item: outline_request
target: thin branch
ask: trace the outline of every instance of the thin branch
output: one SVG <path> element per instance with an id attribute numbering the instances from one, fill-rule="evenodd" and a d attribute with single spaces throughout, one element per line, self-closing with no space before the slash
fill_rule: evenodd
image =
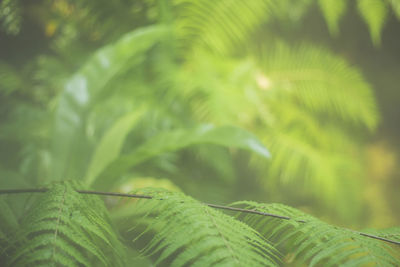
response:
<path id="1" fill-rule="evenodd" d="M 250 213 L 259 215 L 272 217 L 280 219 L 288 220 L 292 220 L 291 219 L 290 217 L 273 214 L 259 211 L 255 210 L 251 210 L 247 209 L 237 208 L 228 206 L 216 205 L 217 204 L 203 203 L 206 205 L 210 207 L 218 209 L 222 209 L 241 212 L 248 213 Z M 297 221 L 303 223 L 306 221 Z"/>
<path id="2" fill-rule="evenodd" d="M 213 208 L 234 211 L 238 212 L 249 213 L 258 215 L 271 217 L 279 219 L 288 220 L 294 220 L 300 223 L 306 223 L 306 221 L 300 220 L 296 220 L 290 217 L 253 210 L 232 207 L 214 204 L 207 203 L 203 203 L 203 204 Z M 131 194 L 111 192 L 107 192 L 84 190 L 76 190 L 76 192 L 83 194 L 88 194 L 108 196 L 121 197 L 125 197 L 145 199 L 154 199 L 152 196 L 135 194 Z M 46 192 L 50 189 L 44 188 L 38 189 L 12 189 L 0 190 L 0 194 L 30 193 L 41 193 Z M 400 245 L 400 242 L 393 240 L 366 233 L 355 231 L 356 230 L 346 229 L 351 231 L 359 234 L 359 235 L 374 239 L 379 240 L 398 245 Z M 162 200 L 161 198 L 156 200 Z"/>
<path id="3" fill-rule="evenodd" d="M 350 229 L 348 230 L 354 231 L 354 232 L 359 234 L 360 235 L 371 238 L 387 242 L 395 244 L 400 245 L 400 242 L 399 242 L 389 239 L 377 236 L 366 233 L 355 231 Z"/>
<path id="4" fill-rule="evenodd" d="M 92 191 L 84 190 L 76 190 L 78 193 L 85 194 L 103 195 L 108 196 L 125 197 L 137 198 L 146 199 L 151 199 L 154 197 L 144 195 L 132 194 L 121 193 L 109 192 Z"/>
<path id="5" fill-rule="evenodd" d="M 46 192 L 49 190 L 46 188 L 41 188 L 37 189 L 10 189 L 0 190 L 0 194 L 10 194 L 27 193 L 41 193 Z"/>

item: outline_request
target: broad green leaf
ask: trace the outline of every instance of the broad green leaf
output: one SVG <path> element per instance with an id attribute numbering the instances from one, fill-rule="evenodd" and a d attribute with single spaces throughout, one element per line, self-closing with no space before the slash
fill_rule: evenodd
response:
<path id="1" fill-rule="evenodd" d="M 252 134 L 242 129 L 231 126 L 215 127 L 211 125 L 202 125 L 191 129 L 181 129 L 158 134 L 129 154 L 123 155 L 110 164 L 100 176 L 97 185 L 104 186 L 113 179 L 113 182 L 132 167 L 162 153 L 180 150 L 186 147 L 198 144 L 212 144 L 249 150 L 266 158 L 270 156 L 269 152 L 259 140 Z"/>
<path id="2" fill-rule="evenodd" d="M 107 166 L 107 165 L 118 157 L 122 148 L 125 138 L 141 116 L 143 112 L 140 110 L 138 111 L 136 110 L 123 116 L 105 133 L 97 147 L 89 166 L 85 179 L 86 183 L 90 185 L 97 175 L 103 171 Z"/>
<path id="3" fill-rule="evenodd" d="M 52 174 L 52 179 L 62 179 L 66 177 L 74 178 L 83 174 L 88 156 L 89 150 L 85 134 L 85 123 L 87 113 L 99 94 L 107 90 L 113 90 L 113 86 L 109 86 L 112 80 L 119 74 L 128 68 L 132 68 L 138 65 L 143 58 L 143 53 L 159 41 L 166 31 L 166 27 L 156 26 L 141 28 L 127 34 L 114 44 L 109 45 L 96 52 L 78 72 L 66 83 L 65 88 L 60 97 L 55 116 L 55 122 L 53 138 L 53 154 L 54 158 Z"/>

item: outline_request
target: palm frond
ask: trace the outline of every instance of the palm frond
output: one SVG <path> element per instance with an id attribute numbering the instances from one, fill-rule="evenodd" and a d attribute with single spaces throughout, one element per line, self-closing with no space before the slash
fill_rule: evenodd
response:
<path id="1" fill-rule="evenodd" d="M 78 194 L 75 190 L 76 185 L 69 182 L 53 184 L 24 219 L 19 230 L 15 235 L 16 243 L 12 244 L 15 248 L 11 257 L 8 258 L 8 265 L 13 266 L 53 265 L 76 266 L 92 266 L 97 264 L 107 266 L 122 266 L 121 257 L 122 246 L 107 217 L 107 212 L 101 200 L 96 197 Z"/>
<path id="2" fill-rule="evenodd" d="M 114 214 L 114 219 L 119 221 L 121 229 L 127 229 L 134 233 L 134 241 L 138 242 L 146 234 L 154 235 L 142 252 L 145 255 L 156 257 L 156 265 L 167 264 L 173 266 L 277 266 L 278 252 L 253 229 L 231 217 L 209 207 L 181 193 L 174 193 L 156 189 L 142 189 L 139 191 L 154 198 L 150 200 L 138 201 L 134 203 L 131 202 Z M 140 231 L 137 237 L 139 226 L 145 227 L 144 231 Z M 127 234 L 126 230 L 123 235 Z"/>
<path id="3" fill-rule="evenodd" d="M 259 217 L 252 215 L 244 215 L 241 219 L 273 242 L 278 242 L 280 247 L 287 253 L 294 253 L 297 259 L 306 263 L 310 266 L 394 266 L 398 265 L 400 261 L 398 248 L 393 247 L 380 241 L 363 236 L 358 232 L 330 225 L 300 211 L 290 207 L 280 204 L 263 204 L 252 202 L 244 201 L 235 203 L 233 205 L 243 205 L 247 208 L 254 209 L 259 211 L 278 214 L 291 217 L 292 219 L 285 221 L 264 217 Z M 386 235 L 381 232 L 382 237 L 393 235 L 398 236 L 398 229 L 390 230 Z"/>

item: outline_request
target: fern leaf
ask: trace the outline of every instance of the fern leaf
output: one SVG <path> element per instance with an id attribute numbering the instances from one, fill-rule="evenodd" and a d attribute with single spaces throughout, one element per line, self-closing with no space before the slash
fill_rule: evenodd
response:
<path id="1" fill-rule="evenodd" d="M 389 0 L 389 2 L 391 5 L 394 12 L 398 19 L 400 19 L 400 0 Z"/>
<path id="2" fill-rule="evenodd" d="M 303 45 L 292 50 L 283 44 L 278 44 L 277 47 L 266 56 L 262 58 L 261 64 L 267 78 L 271 80 L 271 87 L 287 97 L 293 97 L 303 105 L 313 111 L 324 114 L 332 115 L 341 119 L 363 124 L 372 129 L 377 125 L 377 110 L 371 88 L 365 81 L 360 72 L 356 69 L 351 67 L 342 59 L 324 50 L 307 45 Z M 359 101 L 352 101 L 355 99 Z"/>
<path id="3" fill-rule="evenodd" d="M 384 238 L 396 241 L 400 241 L 400 227 L 391 227 L 393 228 L 381 229 L 382 230 L 370 229 L 364 230 L 365 233 L 370 234 L 376 235 Z M 400 256 L 400 249 L 399 251 L 398 250 Z"/>
<path id="4" fill-rule="evenodd" d="M 374 45 L 380 45 L 381 39 L 381 33 L 384 25 L 387 18 L 388 12 L 386 4 L 383 0 L 358 0 L 358 9 L 361 15 L 369 27 L 371 37 Z"/>
<path id="5" fill-rule="evenodd" d="M 21 230 L 16 236 L 17 248 L 9 259 L 8 264 L 14 266 L 43 266 L 52 264 L 58 266 L 118 266 L 122 264 L 120 257 L 122 247 L 107 218 L 107 212 L 100 199 L 96 197 L 78 194 L 75 190 L 75 185 L 68 182 L 54 184 L 42 197 L 25 218 L 21 225 Z"/>
<path id="6" fill-rule="evenodd" d="M 362 173 L 361 162 L 354 161 L 351 153 L 348 154 L 343 151 L 356 148 L 347 137 L 333 128 L 327 127 L 323 130 L 319 129 L 315 123 L 311 123 L 308 129 L 303 132 L 294 130 L 286 131 L 282 129 L 271 129 L 269 134 L 265 139 L 265 143 L 267 144 L 274 156 L 269 163 L 268 171 L 270 179 L 265 180 L 266 185 L 281 183 L 285 185 L 290 184 L 295 185 L 300 188 L 302 192 L 307 192 L 317 197 L 325 207 L 334 212 L 341 218 L 350 218 L 358 213 L 360 206 L 359 196 L 360 181 L 354 177 L 359 177 Z M 294 115 L 294 119 L 299 123 L 304 123 L 300 117 Z M 321 144 L 324 140 L 328 140 L 325 144 Z M 317 128 L 315 134 L 312 128 Z M 353 205 L 347 205 L 350 201 Z M 336 141 L 329 141 L 333 139 Z"/>
<path id="7" fill-rule="evenodd" d="M 183 93 L 194 109 L 195 114 L 203 120 L 214 120 L 220 123 L 234 120 L 255 132 L 267 146 L 273 156 L 268 163 L 262 162 L 257 167 L 268 165 L 265 170 L 269 177 L 263 181 L 268 189 L 277 184 L 294 184 L 316 196 L 331 210 L 335 210 L 341 218 L 350 218 L 358 212 L 360 207 L 357 196 L 363 171 L 361 156 L 360 147 L 344 129 L 343 125 L 352 126 L 356 129 L 365 127 L 371 130 L 375 129 L 379 118 L 372 90 L 360 72 L 342 59 L 328 51 L 308 45 L 290 48 L 282 43 L 270 48 L 264 47 L 254 55 L 255 60 L 218 60 L 218 57 L 204 53 L 193 57 L 182 79 Z M 354 205 L 347 205 L 350 200 Z"/>
<path id="8" fill-rule="evenodd" d="M 244 201 L 235 203 L 233 205 L 244 205 L 248 208 L 270 213 L 291 217 L 293 219 L 285 221 L 271 218 L 249 215 L 242 216 L 241 219 L 264 235 L 268 239 L 279 243 L 282 248 L 288 252 L 293 252 L 298 260 L 306 262 L 311 266 L 396 266 L 400 264 L 400 260 L 398 252 L 396 257 L 396 249 L 381 241 L 369 238 L 361 235 L 355 231 L 330 225 L 321 221 L 298 210 L 281 204 L 263 204 L 252 202 Z M 388 231 L 389 235 L 391 234 L 398 235 L 398 229 Z M 381 233 L 383 238 L 386 235 Z"/>
<path id="9" fill-rule="evenodd" d="M 212 50 L 223 54 L 229 52 L 237 44 L 245 40 L 254 29 L 269 17 L 268 13 L 270 1 L 260 0 L 245 1 L 225 0 L 214 2 L 200 0 L 181 0 L 177 2 L 177 34 L 183 39 L 183 43 L 190 44 L 191 46 L 204 45 Z"/>
<path id="10" fill-rule="evenodd" d="M 12 211 L 8 204 L 4 199 L 0 198 L 0 239 L 7 235 L 9 233 L 13 232 L 18 226 L 18 222 L 16 217 Z"/>
<path id="11" fill-rule="evenodd" d="M 173 193 L 162 190 L 144 189 L 139 191 L 152 196 L 153 200 L 138 201 L 133 205 L 129 205 L 115 213 L 115 219 L 121 223 L 121 229 L 129 229 L 133 232 L 136 243 L 140 243 L 143 234 L 155 234 L 141 252 L 146 255 L 156 255 L 156 265 L 167 264 L 171 266 L 277 266 L 278 252 L 255 231 L 251 228 L 231 217 L 209 207 L 180 193 Z M 140 225 L 146 228 L 139 237 L 135 236 L 135 231 Z M 132 227 L 133 222 L 137 223 Z"/>
<path id="12" fill-rule="evenodd" d="M 12 234 L 18 229 L 19 225 L 17 218 L 8 204 L 3 198 L 0 198 L 0 262 L 6 262 L 7 254 L 7 250 L 14 249 L 9 246 L 12 245 Z"/>
<path id="13" fill-rule="evenodd" d="M 319 4 L 329 29 L 330 33 L 335 36 L 338 34 L 339 30 L 339 21 L 344 14 L 346 10 L 346 8 L 347 0 L 319 0 Z"/>

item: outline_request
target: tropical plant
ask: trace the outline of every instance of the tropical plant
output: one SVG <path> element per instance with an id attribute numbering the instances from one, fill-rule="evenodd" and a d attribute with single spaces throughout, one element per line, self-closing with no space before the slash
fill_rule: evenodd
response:
<path id="1" fill-rule="evenodd" d="M 143 259 L 128 258 L 132 251 L 140 249 L 140 254 L 154 261 L 156 265 L 183 266 L 189 264 L 195 266 L 278 266 L 283 262 L 307 262 L 312 266 L 319 264 L 326 266 L 336 266 L 342 264 L 349 266 L 374 265 L 385 266 L 394 266 L 400 262 L 399 249 L 382 242 L 389 242 L 400 246 L 400 233 L 398 228 L 381 231 L 373 231 L 375 235 L 358 232 L 329 225 L 299 211 L 283 205 L 269 204 L 260 204 L 253 202 L 239 202 L 232 205 L 245 205 L 248 209 L 201 203 L 180 193 L 148 188 L 140 189 L 140 194 L 114 194 L 114 196 L 126 196 L 144 199 L 137 201 L 129 201 L 117 204 L 111 211 L 112 221 L 116 224 L 121 235 L 113 228 L 101 200 L 91 194 L 107 195 L 109 193 L 82 190 L 78 182 L 57 182 L 46 188 L 35 190 L 3 190 L 2 193 L 42 193 L 43 195 L 32 207 L 19 226 L 16 218 L 6 201 L 2 200 L 1 209 L 4 219 L 1 224 L 2 236 L 1 242 L 3 247 L 0 259 L 8 266 L 48 265 L 65 266 L 112 266 L 135 265 L 138 260 L 143 264 Z M 235 218 L 212 209 L 219 208 L 243 212 L 247 215 Z"/>
<path id="2" fill-rule="evenodd" d="M 363 138 L 377 127 L 379 117 L 372 90 L 359 70 L 334 53 L 310 43 L 288 45 L 283 37 L 272 33 L 273 23 L 303 19 L 313 1 L 236 1 L 150 0 L 132 2 L 128 8 L 112 1 L 43 1 L 42 5 L 22 7 L 16 2 L 4 1 L 0 17 L 7 32 L 15 35 L 19 30 L 18 13 L 43 13 L 45 33 L 50 39 L 51 52 L 29 60 L 20 67 L 5 61 L 0 63 L 0 145 L 4 146 L 0 153 L 0 188 L 37 188 L 34 193 L 2 196 L 0 200 L 0 260 L 9 265 L 109 266 L 114 265 L 180 265 L 275 266 L 284 263 L 336 266 L 344 263 L 350 266 L 371 265 L 393 266 L 399 263 L 399 229 L 355 231 L 330 225 L 289 206 L 251 202 L 234 202 L 230 208 L 208 203 L 209 201 L 230 202 L 249 196 L 253 199 L 280 201 L 299 206 L 297 201 L 312 203 L 313 213 L 329 210 L 337 222 L 352 222 L 360 218 L 364 169 Z M 360 1 L 357 6 L 369 24 L 373 42 L 378 44 L 386 12 L 372 13 L 369 4 L 377 2 L 384 10 L 389 2 L 395 11 L 397 1 Z M 318 1 L 332 33 L 338 32 L 338 22 L 346 8 L 345 1 Z M 117 201 L 110 196 L 105 199 L 105 206 L 92 190 L 113 191 L 114 195 L 146 199 Z M 235 217 L 213 209 L 220 208 L 244 213 Z M 246 186 L 257 188 L 246 195 Z M 5 189 L 4 193 L 24 193 Z M 170 190 L 153 189 L 161 186 Z"/>

